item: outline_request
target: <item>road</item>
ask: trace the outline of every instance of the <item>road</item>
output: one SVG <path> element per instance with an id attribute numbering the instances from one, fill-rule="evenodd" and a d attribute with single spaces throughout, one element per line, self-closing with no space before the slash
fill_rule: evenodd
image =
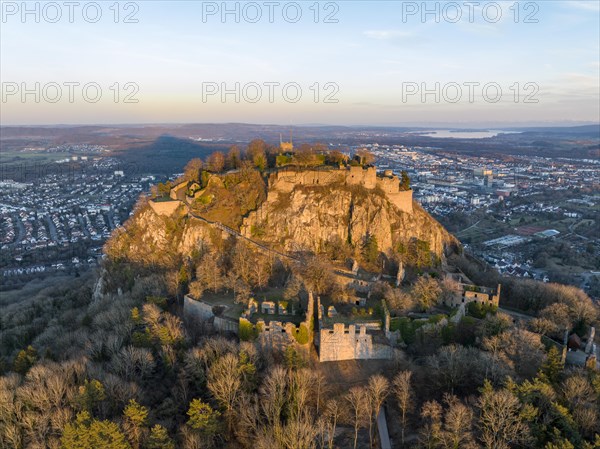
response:
<path id="1" fill-rule="evenodd" d="M 499 306 L 498 311 L 502 312 L 514 318 L 523 319 L 521 320 L 527 321 L 531 320 L 536 317 L 529 315 L 527 315 L 523 313 L 510 310 L 500 307 Z"/>
<path id="2" fill-rule="evenodd" d="M 457 236 L 475 227 L 482 221 L 480 220 L 478 221 L 472 225 L 460 231 L 455 234 Z"/>
<path id="3" fill-rule="evenodd" d="M 385 411 L 384 407 L 381 407 L 379 413 L 377 417 L 377 421 L 378 431 L 380 438 L 380 443 L 381 449 L 391 449 L 391 444 L 388 431 Z"/>

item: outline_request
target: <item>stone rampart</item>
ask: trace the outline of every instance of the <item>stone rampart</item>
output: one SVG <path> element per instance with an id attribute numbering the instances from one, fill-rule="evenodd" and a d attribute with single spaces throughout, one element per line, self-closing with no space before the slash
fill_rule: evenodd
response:
<path id="1" fill-rule="evenodd" d="M 320 362 L 330 361 L 351 360 L 357 359 L 361 360 L 370 359 L 392 359 L 394 351 L 392 347 L 388 344 L 374 342 L 373 335 L 369 334 L 365 326 L 359 326 L 358 333 L 355 325 L 350 325 L 347 327 L 342 323 L 335 323 L 332 329 L 320 329 L 319 358 Z"/>
<path id="2" fill-rule="evenodd" d="M 172 216 L 177 210 L 182 203 L 182 202 L 178 200 L 164 201 L 156 201 L 150 200 L 148 203 L 155 213 L 159 215 L 166 216 Z"/>
<path id="3" fill-rule="evenodd" d="M 368 189 L 380 188 L 387 196 L 390 202 L 403 212 L 413 213 L 412 190 L 401 190 L 399 179 L 394 175 L 388 175 L 378 176 L 375 167 L 350 166 L 346 168 L 298 169 L 285 168 L 272 173 L 269 178 L 269 193 L 277 191 L 282 192 L 290 192 L 298 186 L 325 186 L 334 184 L 353 185 L 361 185 Z"/>

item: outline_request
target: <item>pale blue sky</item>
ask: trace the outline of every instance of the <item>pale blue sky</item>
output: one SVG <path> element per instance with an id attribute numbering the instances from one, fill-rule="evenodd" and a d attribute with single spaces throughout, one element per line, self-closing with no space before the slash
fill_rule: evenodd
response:
<path id="1" fill-rule="evenodd" d="M 503 18 L 496 23 L 486 22 L 480 7 L 475 8 L 471 24 L 467 2 L 458 2 L 464 17 L 457 23 L 450 23 L 455 10 L 442 13 L 448 2 L 440 2 L 439 24 L 431 14 L 424 23 L 418 13 L 403 21 L 402 10 L 423 2 L 337 2 L 336 23 L 323 23 L 323 17 L 335 7 L 319 1 L 320 23 L 314 23 L 314 2 L 299 2 L 303 18 L 293 24 L 283 19 L 281 8 L 291 2 L 278 2 L 272 24 L 268 22 L 266 2 L 257 2 L 264 15 L 258 23 L 248 23 L 240 13 L 240 24 L 230 14 L 224 24 L 219 14 L 202 19 L 202 2 L 138 2 L 137 23 L 122 23 L 126 2 L 120 2 L 121 23 L 114 23 L 111 2 L 101 2 L 102 18 L 96 23 L 86 23 L 79 8 L 75 10 L 74 23 L 69 23 L 67 6 L 59 2 L 63 16 L 57 23 L 48 23 L 40 9 L 40 24 L 32 16 L 9 15 L 13 4 L 20 8 L 21 2 L 3 2 L 0 42 L 0 74 L 3 85 L 1 124 L 201 122 L 302 123 L 389 125 L 445 123 L 465 124 L 512 123 L 600 122 L 600 1 L 496 2 L 503 7 Z M 51 82 L 97 82 L 104 94 L 98 103 L 87 103 L 76 86 L 73 104 L 67 101 L 67 87 L 63 87 L 63 100 L 51 104 L 42 97 L 36 104 L 33 96 L 5 95 L 15 85 L 33 88 L 38 81 L 41 88 Z M 263 100 L 254 104 L 242 99 L 236 104 L 231 94 L 223 102 L 219 94 L 202 98 L 203 83 L 216 83 L 234 89 L 236 83 L 255 82 L 262 86 Z M 454 104 L 418 94 L 403 97 L 403 92 L 412 81 L 435 90 L 435 83 L 457 83 L 463 87 L 463 101 Z M 482 86 L 474 87 L 475 99 L 469 103 L 466 82 L 497 83 L 503 88 L 501 101 L 489 104 L 481 95 Z M 298 83 L 303 95 L 297 103 L 286 102 L 280 87 L 275 87 L 273 103 L 268 102 L 265 82 Z M 123 83 L 136 82 L 138 104 L 123 104 Z M 535 83 L 540 89 L 534 96 L 538 104 L 525 103 L 524 83 Z M 323 96 L 334 91 L 323 87 L 328 82 L 337 84 L 336 103 L 323 103 Z M 119 81 L 122 95 L 115 104 L 110 86 Z M 520 82 L 521 95 L 517 104 L 510 86 Z M 523 23 L 528 13 L 534 12 L 538 23 Z M 314 82 L 319 83 L 320 101 L 314 102 Z M 515 2 L 520 10 L 519 24 L 514 22 Z M 54 11 L 48 7 L 46 16 L 53 17 Z M 489 6 L 488 20 L 495 9 Z"/>

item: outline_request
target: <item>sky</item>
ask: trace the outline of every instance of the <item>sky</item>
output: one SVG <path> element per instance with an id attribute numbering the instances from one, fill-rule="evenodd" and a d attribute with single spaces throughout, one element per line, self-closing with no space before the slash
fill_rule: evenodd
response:
<path id="1" fill-rule="evenodd" d="M 234 122 L 286 124 L 389 125 L 513 126 L 600 123 L 600 1 L 543 1 L 461 2 L 342 1 L 338 2 L 194 2 L 190 1 L 82 2 L 27 2 L 1 2 L 0 43 L 0 76 L 2 87 L 0 121 L 2 125 L 45 124 L 212 123 Z"/>

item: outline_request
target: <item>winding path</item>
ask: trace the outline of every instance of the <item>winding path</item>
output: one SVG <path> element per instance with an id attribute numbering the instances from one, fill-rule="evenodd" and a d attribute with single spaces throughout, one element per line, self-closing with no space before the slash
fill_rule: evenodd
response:
<path id="1" fill-rule="evenodd" d="M 270 253 L 275 254 L 281 257 L 296 261 L 300 261 L 300 259 L 298 258 L 274 249 L 256 241 L 225 225 L 219 222 L 209 220 L 203 217 L 192 212 L 190 208 L 186 206 L 188 210 L 188 215 L 201 221 L 202 221 L 212 227 L 215 227 L 231 235 L 244 240 L 248 242 L 263 251 L 266 251 Z"/>

